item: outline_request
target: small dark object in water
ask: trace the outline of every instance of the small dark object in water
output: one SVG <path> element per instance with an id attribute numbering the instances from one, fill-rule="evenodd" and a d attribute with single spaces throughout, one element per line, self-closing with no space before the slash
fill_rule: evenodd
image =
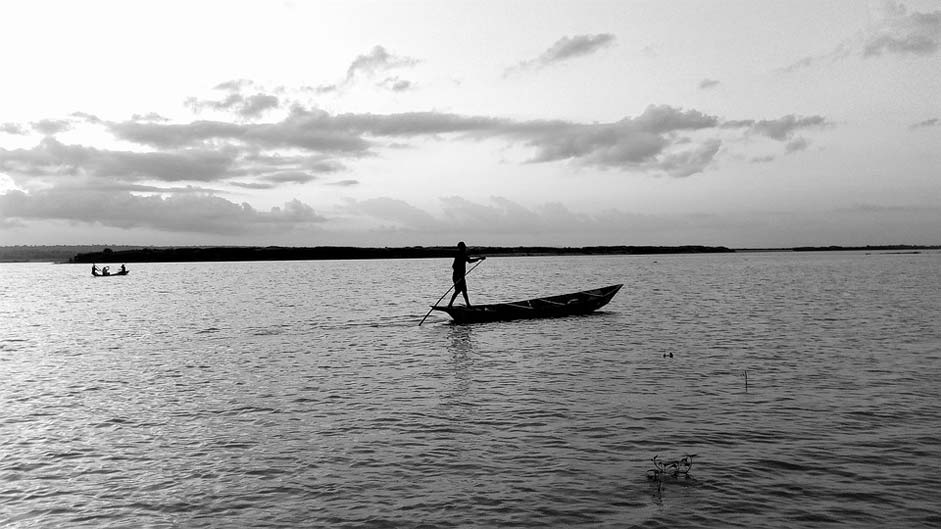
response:
<path id="1" fill-rule="evenodd" d="M 680 476 L 689 477 L 689 472 L 692 466 L 694 458 L 697 454 L 686 455 L 679 460 L 665 461 L 660 460 L 658 455 L 653 457 L 655 468 L 647 471 L 648 479 L 656 479 L 666 475 L 676 478 Z"/>
<path id="2" fill-rule="evenodd" d="M 693 459 L 697 454 L 687 455 L 678 460 L 668 461 L 661 461 L 658 455 L 653 457 L 655 468 L 647 470 L 647 479 L 651 481 L 658 481 L 658 491 L 662 486 L 663 481 L 665 477 L 676 479 L 681 477 L 685 479 L 691 479 L 692 477 L 689 473 L 693 463 Z"/>

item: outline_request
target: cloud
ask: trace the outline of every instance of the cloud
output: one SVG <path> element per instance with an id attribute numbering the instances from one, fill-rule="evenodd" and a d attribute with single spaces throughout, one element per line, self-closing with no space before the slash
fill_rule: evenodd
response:
<path id="1" fill-rule="evenodd" d="M 359 55 L 351 62 L 343 79 L 337 83 L 324 84 L 311 88 L 305 88 L 319 95 L 337 93 L 341 93 L 353 85 L 359 80 L 372 79 L 396 69 L 408 68 L 417 65 L 420 61 L 414 58 L 392 54 L 381 45 L 376 45 L 368 53 Z M 403 92 L 414 88 L 414 83 L 396 76 L 387 75 L 374 86 L 396 92 Z"/>
<path id="2" fill-rule="evenodd" d="M 779 69 L 778 71 L 784 73 L 792 73 L 796 71 L 814 66 L 821 60 L 821 56 L 807 56 L 785 67 Z"/>
<path id="3" fill-rule="evenodd" d="M 777 70 L 782 73 L 792 73 L 804 69 L 813 67 L 823 62 L 830 63 L 834 63 L 845 59 L 853 54 L 849 43 L 842 43 L 829 52 L 820 55 L 808 56 L 801 59 L 785 67 Z"/>
<path id="4" fill-rule="evenodd" d="M 700 90 L 707 90 L 715 87 L 719 84 L 719 81 L 711 79 L 703 79 L 698 86 Z"/>
<path id="5" fill-rule="evenodd" d="M 233 181 L 228 183 L 231 185 L 240 188 L 252 190 L 267 190 L 274 189 L 278 187 L 276 184 L 268 182 L 243 182 Z"/>
<path id="6" fill-rule="evenodd" d="M 158 148 L 173 148 L 203 145 L 212 141 L 231 141 L 266 149 L 293 148 L 319 152 L 352 154 L 366 152 L 372 144 L 354 130 L 345 129 L 336 119 L 323 111 L 296 109 L 289 116 L 280 122 L 268 123 L 246 123 L 240 124 L 217 121 L 197 121 L 183 124 L 165 123 L 146 123 L 131 121 L 107 124 L 110 132 L 120 139 Z"/>
<path id="7" fill-rule="evenodd" d="M 873 29 L 865 38 L 862 52 L 864 57 L 879 56 L 885 54 L 893 54 L 932 55 L 938 51 L 941 40 L 941 11 L 926 13 L 914 12 L 909 14 L 902 5 L 898 4 L 895 10 L 884 22 Z"/>
<path id="8" fill-rule="evenodd" d="M 7 122 L 0 124 L 0 132 L 1 132 L 13 135 L 24 135 L 28 134 L 28 130 L 19 124 Z"/>
<path id="9" fill-rule="evenodd" d="M 242 78 L 244 79 L 238 79 L 222 82 L 214 87 L 215 90 L 219 90 L 238 93 L 242 91 L 245 87 L 250 87 L 255 85 L 254 81 Z"/>
<path id="10" fill-rule="evenodd" d="M 97 116 L 88 113 L 82 112 L 73 112 L 70 116 L 86 123 L 95 124 L 101 124 L 102 120 Z M 161 118 L 155 114 L 151 113 L 146 119 L 164 119 L 166 118 Z"/>
<path id="11" fill-rule="evenodd" d="M 391 222 L 397 227 L 410 229 L 433 230 L 437 228 L 437 219 L 428 213 L 401 200 L 385 197 L 381 197 L 359 201 L 348 200 L 342 212 L 368 216 L 386 223 Z"/>
<path id="12" fill-rule="evenodd" d="M 199 113 L 206 109 L 226 111 L 239 104 L 244 100 L 243 96 L 237 93 L 233 93 L 220 100 L 199 99 L 195 97 L 189 97 L 184 102 L 185 106 L 189 107 L 194 113 Z"/>
<path id="13" fill-rule="evenodd" d="M 445 214 L 445 219 L 452 229 L 459 230 L 471 230 L 475 226 L 487 226 L 487 230 L 491 232 L 530 232 L 537 231 L 543 228 L 543 220 L 539 214 L 511 201 L 501 197 L 491 197 L 491 204 L 482 204 L 473 202 L 458 196 L 440 198 Z"/>
<path id="14" fill-rule="evenodd" d="M 833 62 L 840 61 L 852 56 L 858 56 L 863 58 L 878 57 L 885 55 L 899 55 L 929 56 L 936 54 L 941 46 L 941 10 L 929 12 L 909 12 L 904 5 L 887 2 L 884 16 L 854 38 L 839 44 L 831 51 L 827 53 L 805 57 L 779 71 L 789 73 L 814 66 L 822 62 Z"/>
<path id="15" fill-rule="evenodd" d="M 360 201 L 350 200 L 339 210 L 342 214 L 371 219 L 373 224 L 383 229 L 404 232 L 440 234 L 448 240 L 456 239 L 466 233 L 513 234 L 558 233 L 560 228 L 567 232 L 573 229 L 576 223 L 585 219 L 566 210 L 560 205 L 544 205 L 532 210 L 502 197 L 491 197 L 488 203 L 474 202 L 458 196 L 440 197 L 442 215 L 434 215 L 405 201 L 388 197 L 381 197 Z"/>
<path id="16" fill-rule="evenodd" d="M 270 182 L 277 184 L 287 183 L 298 184 L 307 183 L 317 179 L 318 177 L 308 172 L 298 171 L 284 171 L 261 176 L 261 179 Z"/>
<path id="17" fill-rule="evenodd" d="M 221 100 L 201 100 L 194 98 L 187 99 L 186 103 L 193 111 L 198 113 L 205 109 L 220 111 L 229 111 L 243 118 L 256 118 L 262 116 L 267 110 L 279 108 L 280 104 L 279 98 L 274 95 L 259 93 L 248 96 L 233 92 Z"/>
<path id="18" fill-rule="evenodd" d="M 534 59 L 523 61 L 517 65 L 508 69 L 505 73 L 507 74 L 523 70 L 535 70 L 566 61 L 579 57 L 587 56 L 613 44 L 617 38 L 612 34 L 605 34 L 567 36 L 558 40 L 548 49 Z"/>
<path id="19" fill-rule="evenodd" d="M 360 182 L 354 179 L 346 179 L 327 183 L 327 185 L 333 186 L 344 187 L 348 187 L 358 185 Z"/>
<path id="20" fill-rule="evenodd" d="M 755 132 L 780 141 L 788 140 L 792 137 L 795 131 L 810 128 L 817 128 L 829 126 L 830 124 L 824 117 L 819 115 L 800 117 L 793 115 L 788 115 L 775 120 L 761 120 L 754 123 L 751 129 Z"/>
<path id="21" fill-rule="evenodd" d="M 688 143 L 688 139 L 677 136 L 677 132 L 691 132 L 718 127 L 719 119 L 694 110 L 684 110 L 664 105 L 657 106 L 651 105 L 640 115 L 634 118 L 625 118 L 615 123 L 586 125 L 582 124 L 556 123 L 535 131 L 526 131 L 527 143 L 538 150 L 531 162 L 548 162 L 570 159 L 582 164 L 600 167 L 644 171 L 662 171 L 675 176 L 688 176 L 702 170 L 717 152 L 719 143 L 713 139 L 706 140 L 697 147 L 677 152 L 676 147 Z"/>
<path id="22" fill-rule="evenodd" d="M 197 148 L 229 141 L 262 149 L 300 149 L 313 152 L 346 156 L 361 156 L 370 154 L 381 145 L 380 139 L 400 141 L 405 138 L 446 134 L 460 134 L 477 138 L 502 137 L 521 141 L 538 149 L 533 161 L 543 162 L 575 158 L 591 158 L 603 165 L 617 165 L 617 160 L 640 162 L 661 152 L 663 148 L 681 140 L 667 137 L 678 131 L 714 128 L 719 124 L 718 118 L 693 110 L 684 110 L 663 105 L 648 107 L 640 116 L 606 124 L 584 124 L 555 120 L 514 121 L 509 119 L 436 112 L 411 112 L 395 114 L 330 114 L 324 111 L 296 108 L 281 122 L 236 124 L 216 121 L 197 121 L 185 124 L 127 122 L 107 124 L 109 129 L 117 138 L 161 149 L 188 147 Z M 773 122 L 746 122 L 759 129 L 773 127 Z M 804 126 L 803 121 L 791 126 Z"/>
<path id="23" fill-rule="evenodd" d="M 344 165 L 334 160 L 318 155 L 303 155 L 289 156 L 261 154 L 252 149 L 235 146 L 197 147 L 148 152 L 107 150 L 79 145 L 67 145 L 47 136 L 34 148 L 9 150 L 0 148 L 0 171 L 7 173 L 23 185 L 30 182 L 56 186 L 69 181 L 83 181 L 85 185 L 100 186 L 102 181 L 126 184 L 145 181 L 176 182 L 186 181 L 207 182 L 223 182 L 235 178 L 253 177 L 260 182 L 229 181 L 233 185 L 244 188 L 269 189 L 278 185 L 305 183 L 316 180 L 319 174 L 335 173 L 344 169 Z"/>
<path id="24" fill-rule="evenodd" d="M 804 149 L 808 143 L 796 133 L 831 125 L 825 117 L 787 115 L 777 119 L 724 121 L 696 110 L 651 104 L 639 115 L 608 123 L 583 123 L 561 120 L 526 120 L 436 112 L 411 112 L 392 114 L 347 113 L 337 114 L 295 106 L 283 120 L 271 122 L 233 122 L 200 120 L 180 124 L 156 119 L 98 123 L 118 140 L 135 143 L 147 150 L 111 150 L 82 145 L 68 145 L 48 136 L 31 149 L 0 149 L 0 168 L 23 188 L 54 185 L 69 180 L 105 180 L 127 184 L 162 182 L 227 182 L 241 188 L 262 189 L 313 182 L 321 175 L 345 171 L 347 161 L 381 155 L 383 150 L 431 139 L 451 141 L 501 140 L 529 150 L 520 163 L 565 163 L 612 170 L 686 177 L 705 171 L 715 162 L 730 131 L 746 136 L 752 133 L 787 143 L 786 152 L 791 153 Z"/>
<path id="25" fill-rule="evenodd" d="M 350 82 L 355 78 L 361 76 L 371 77 L 381 72 L 385 72 L 392 69 L 414 66 L 420 61 L 413 58 L 395 55 L 388 52 L 383 46 L 376 45 L 369 53 L 357 56 L 350 65 L 347 70 L 346 81 Z"/>
<path id="26" fill-rule="evenodd" d="M 414 89 L 414 83 L 410 81 L 401 79 L 396 76 L 394 77 L 388 77 L 376 85 L 394 92 L 405 92 Z"/>
<path id="27" fill-rule="evenodd" d="M 188 185 L 167 187 L 156 186 L 140 184 L 130 184 L 106 182 L 96 182 L 83 185 L 84 189 L 91 189 L 99 191 L 129 191 L 135 193 L 186 194 L 218 194 L 219 190 L 205 187 Z"/>
<path id="28" fill-rule="evenodd" d="M 327 85 L 320 85 L 312 89 L 318 94 L 325 94 L 337 92 L 339 90 L 339 86 L 336 84 L 329 84 Z"/>
<path id="29" fill-rule="evenodd" d="M 201 99 L 194 97 L 187 98 L 184 103 L 195 113 L 199 113 L 206 109 L 224 112 L 228 112 L 245 119 L 251 119 L 260 117 L 269 110 L 280 108 L 282 102 L 278 96 L 258 91 L 253 94 L 246 95 L 242 92 L 248 88 L 265 90 L 256 83 L 247 79 L 237 79 L 221 83 L 215 86 L 214 90 L 225 92 L 225 96 L 220 99 Z M 161 121 L 157 115 L 155 119 L 135 116 L 135 121 Z"/>
<path id="30" fill-rule="evenodd" d="M 370 154 L 377 145 L 373 138 L 382 137 L 391 138 L 453 133 L 487 132 L 498 133 L 500 125 L 509 121 L 493 118 L 434 112 L 414 112 L 395 114 L 330 114 L 321 110 L 295 107 L 286 119 L 271 123 L 231 123 L 220 121 L 196 121 L 189 123 L 146 123 L 131 121 L 106 124 L 109 131 L 120 139 L 160 149 L 208 146 L 226 141 L 259 149 L 293 149 L 355 157 Z"/>
<path id="31" fill-rule="evenodd" d="M 785 147 L 786 153 L 789 154 L 801 151 L 806 149 L 809 145 L 809 141 L 801 137 L 797 137 L 787 143 Z"/>
<path id="32" fill-rule="evenodd" d="M 633 120 L 637 124 L 645 130 L 660 134 L 682 130 L 694 130 L 715 127 L 719 122 L 717 117 L 704 114 L 696 110 L 685 110 L 667 105 L 649 105 L 642 114 Z"/>
<path id="33" fill-rule="evenodd" d="M 678 177 L 687 177 L 703 171 L 713 160 L 721 145 L 721 141 L 717 139 L 710 139 L 695 147 L 688 150 L 665 155 L 661 161 L 657 165 L 659 169 L 664 171 L 671 176 Z"/>
<path id="34" fill-rule="evenodd" d="M 641 233 L 655 241 L 677 221 L 627 213 L 615 210 L 602 210 L 589 213 L 574 212 L 559 202 L 550 202 L 528 207 L 503 197 L 493 196 L 486 202 L 474 202 L 458 196 L 449 196 L 440 198 L 443 215 L 435 219 L 434 232 L 450 243 L 463 239 L 474 245 L 470 238 L 482 238 L 495 244 L 517 245 L 538 244 L 567 245 L 576 240 L 581 244 L 643 244 L 651 241 L 624 241 L 625 237 L 637 237 Z"/>
<path id="35" fill-rule="evenodd" d="M 343 164 L 320 155 L 298 155 L 266 154 L 246 149 L 239 160 L 246 174 L 262 174 L 267 172 L 300 171 L 321 174 L 338 172 L 346 169 Z"/>
<path id="36" fill-rule="evenodd" d="M 266 110 L 278 108 L 279 104 L 279 98 L 275 96 L 267 94 L 254 94 L 246 98 L 238 110 L 239 115 L 246 117 L 257 117 L 263 114 Z"/>
<path id="37" fill-rule="evenodd" d="M 125 192 L 118 193 L 89 189 L 60 188 L 28 193 L 15 190 L 0 195 L 0 218 L 29 221 L 51 219 L 121 228 L 151 228 L 164 231 L 199 233 L 221 235 L 239 235 L 257 233 L 271 233 L 306 225 L 321 223 L 326 220 L 307 205 L 295 200 L 266 212 L 258 211 L 245 203 L 239 204 L 208 194 L 174 194 L 166 198 L 158 196 L 140 196 Z"/>
<path id="38" fill-rule="evenodd" d="M 548 50 L 541 55 L 539 60 L 545 64 L 567 60 L 571 58 L 588 55 L 602 48 L 612 44 L 615 40 L 615 36 L 611 34 L 597 34 L 595 35 L 581 35 L 573 37 L 564 37 L 558 41 Z"/>
<path id="39" fill-rule="evenodd" d="M 749 160 L 752 163 L 769 163 L 775 160 L 777 158 L 772 155 L 766 155 L 764 156 L 760 156 L 754 157 Z"/>
<path id="40" fill-rule="evenodd" d="M 938 126 L 941 126 L 941 119 L 937 118 L 932 118 L 919 122 L 915 123 L 909 126 L 909 129 L 913 130 L 921 128 L 926 128 Z"/>
<path id="41" fill-rule="evenodd" d="M 44 135 L 51 136 L 71 129 L 71 123 L 66 120 L 56 120 L 44 119 L 31 124 L 34 130 Z"/>
<path id="42" fill-rule="evenodd" d="M 727 121 L 722 124 L 722 128 L 746 128 L 748 132 L 765 136 L 778 141 L 787 141 L 792 139 L 795 132 L 808 129 L 829 127 L 833 124 L 823 116 L 818 115 L 808 116 L 797 116 L 792 114 L 771 120 L 737 120 Z"/>
<path id="43" fill-rule="evenodd" d="M 95 177 L 114 177 L 126 181 L 149 180 L 172 181 L 213 181 L 230 175 L 233 170 L 234 154 L 224 150 L 208 150 L 192 149 L 170 152 L 140 152 L 107 150 L 77 145 L 67 145 L 47 136 L 35 148 L 7 150 L 0 148 L 0 169 L 12 175 L 22 175 L 34 177 L 86 176 Z"/>

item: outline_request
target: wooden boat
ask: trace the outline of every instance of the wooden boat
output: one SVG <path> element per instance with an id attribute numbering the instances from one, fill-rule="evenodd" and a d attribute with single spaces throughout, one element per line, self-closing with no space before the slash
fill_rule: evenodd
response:
<path id="1" fill-rule="evenodd" d="M 433 306 L 432 309 L 448 313 L 456 323 L 468 323 L 568 316 L 590 313 L 607 304 L 623 285 L 619 284 L 591 290 L 514 302 L 484 305 L 462 306 Z"/>
<path id="2" fill-rule="evenodd" d="M 128 275 L 129 271 L 130 270 L 124 270 L 122 271 L 117 271 L 119 272 L 105 274 L 92 271 L 92 275 L 95 277 L 106 277 L 121 276 Z"/>

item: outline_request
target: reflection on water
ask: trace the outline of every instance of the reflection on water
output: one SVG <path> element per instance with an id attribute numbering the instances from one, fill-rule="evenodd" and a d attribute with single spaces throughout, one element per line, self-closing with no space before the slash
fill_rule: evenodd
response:
<path id="1" fill-rule="evenodd" d="M 449 350 L 455 359 L 466 360 L 469 354 L 473 352 L 475 347 L 473 338 L 474 326 L 468 325 L 463 325 L 453 324 L 448 326 L 448 338 L 450 343 Z"/>
<path id="2" fill-rule="evenodd" d="M 449 260 L 351 262 L 138 264 L 128 277 L 96 282 L 83 267 L 0 264 L 0 527 L 522 527 L 535 526 L 774 527 L 840 525 L 864 527 L 941 525 L 936 499 L 938 486 L 941 353 L 941 254 L 895 255 L 834 254 L 489 259 L 474 273 L 474 302 L 489 303 L 556 294 L 623 282 L 626 286 L 602 312 L 593 316 L 458 326 L 433 313 L 421 328 L 416 325 L 450 279 Z M 696 453 L 695 480 L 665 480 L 660 488 L 645 477 L 653 456 L 671 459 Z"/>

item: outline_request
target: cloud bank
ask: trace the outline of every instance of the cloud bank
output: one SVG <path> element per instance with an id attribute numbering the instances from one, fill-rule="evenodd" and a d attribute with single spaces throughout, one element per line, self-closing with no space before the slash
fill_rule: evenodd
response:
<path id="1" fill-rule="evenodd" d="M 559 120 L 520 120 L 429 111 L 392 114 L 331 114 L 325 111 L 294 106 L 282 120 L 267 122 L 242 122 L 199 120 L 183 123 L 134 119 L 120 122 L 100 121 L 100 126 L 117 140 L 138 145 L 146 150 L 117 150 L 67 144 L 47 135 L 35 147 L 27 149 L 0 149 L 0 169 L 19 182 L 38 179 L 81 177 L 114 179 L 126 182 L 156 181 L 167 182 L 224 182 L 238 179 L 272 183 L 299 183 L 313 181 L 317 175 L 341 172 L 348 162 L 365 157 L 375 157 L 394 145 L 444 137 L 456 141 L 499 139 L 529 148 L 531 153 L 525 163 L 565 162 L 606 169 L 688 176 L 702 172 L 714 159 L 722 145 L 721 132 L 730 130 L 762 136 L 781 142 L 794 141 L 796 132 L 830 126 L 825 117 L 788 115 L 772 120 L 726 120 L 691 109 L 684 109 L 663 105 L 650 105 L 642 114 L 608 123 L 582 123 Z"/>
<path id="2" fill-rule="evenodd" d="M 0 148 L 0 170 L 17 188 L 0 196 L 0 214 L 5 224 L 19 220 L 48 219 L 129 228 L 139 226 L 167 231 L 218 234 L 250 233 L 276 226 L 319 224 L 331 220 L 297 200 L 265 213 L 228 199 L 247 190 L 266 190 L 315 185 L 345 187 L 361 185 L 361 178 L 343 178 L 359 160 L 380 158 L 388 151 L 431 142 L 468 142 L 495 141 L 518 148 L 518 164 L 565 164 L 622 173 L 684 178 L 703 173 L 718 164 L 728 141 L 753 137 L 765 138 L 783 154 L 795 153 L 808 147 L 803 132 L 832 126 L 825 117 L 788 115 L 773 119 L 726 119 L 697 110 L 651 104 L 642 113 L 606 123 L 543 119 L 529 120 L 434 111 L 392 113 L 332 113 L 285 98 L 283 90 L 272 94 L 250 80 L 238 79 L 216 85 L 220 98 L 186 100 L 186 106 L 195 113 L 212 112 L 222 115 L 216 119 L 170 120 L 147 110 L 120 122 L 77 111 L 66 118 L 3 124 L 3 132 L 37 140 L 32 147 Z M 391 222 L 428 228 L 441 220 L 391 199 L 357 203 L 358 212 Z M 412 64 L 412 59 L 395 57 L 379 47 L 355 60 L 346 74 L 352 78 Z M 613 41 L 610 35 L 562 40 L 543 56 L 547 63 L 591 53 Z M 450 200 L 447 209 L 471 216 L 474 211 L 493 220 L 512 211 L 516 226 L 537 225 L 536 217 L 507 202 L 495 201 L 503 213 Z M 63 141 L 77 128 L 96 132 L 92 137 L 111 136 L 107 147 Z M 351 204 L 342 214 L 354 211 Z"/>
<path id="3" fill-rule="evenodd" d="M 150 228 L 162 231 L 224 235 L 270 234 L 312 224 L 323 223 L 325 219 L 308 206 L 295 200 L 266 212 L 257 211 L 246 203 L 237 204 L 211 194 L 175 194 L 166 198 L 159 196 L 141 196 L 125 192 L 115 192 L 93 189 L 58 187 L 29 194 L 16 190 L 0 195 L 0 217 L 27 220 L 61 220 L 128 229 L 133 228 Z"/>

